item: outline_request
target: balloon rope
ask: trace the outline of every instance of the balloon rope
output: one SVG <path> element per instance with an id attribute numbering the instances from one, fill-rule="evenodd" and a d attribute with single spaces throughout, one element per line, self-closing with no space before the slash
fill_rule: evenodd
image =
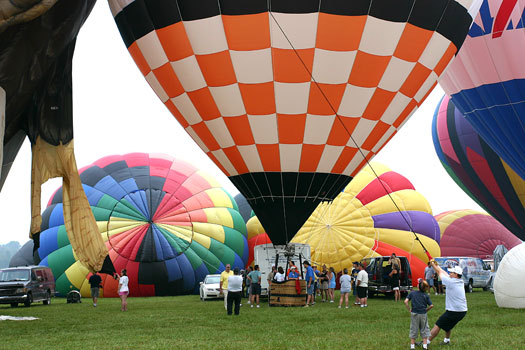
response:
<path id="1" fill-rule="evenodd" d="M 383 182 L 379 177 L 375 170 L 371 165 L 361 148 L 354 139 L 351 133 L 343 122 L 342 120 L 314 77 L 312 73 L 295 48 L 279 23 L 270 10 L 269 13 L 288 42 L 296 55 L 302 64 L 312 80 L 317 87 L 328 104 L 336 117 L 342 125 L 344 129 L 347 133 L 357 149 L 371 169 L 377 179 L 402 217 L 414 235 L 415 239 L 419 242 L 425 253 L 430 261 L 432 257 L 422 242 L 414 231 L 412 226 L 409 221 L 402 213 L 399 207 L 387 189 Z"/>

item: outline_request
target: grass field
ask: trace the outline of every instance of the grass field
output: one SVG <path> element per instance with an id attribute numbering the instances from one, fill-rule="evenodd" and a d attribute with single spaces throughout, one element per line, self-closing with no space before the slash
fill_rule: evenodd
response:
<path id="1" fill-rule="evenodd" d="M 408 335 L 410 315 L 402 303 L 395 303 L 390 297 L 378 297 L 370 299 L 368 308 L 337 309 L 336 304 L 318 302 L 312 308 L 297 308 L 269 307 L 263 303 L 259 309 L 242 306 L 240 316 L 227 316 L 221 300 L 201 302 L 197 296 L 181 296 L 177 297 L 129 298 L 129 312 L 120 312 L 120 301 L 116 299 L 100 299 L 98 308 L 93 307 L 90 299 L 83 299 L 82 304 L 66 304 L 65 299 L 54 298 L 50 306 L 35 304 L 29 308 L 22 307 L 12 308 L 7 305 L 0 305 L 0 315 L 21 316 L 33 316 L 41 319 L 33 321 L 0 321 L 0 349 L 180 349 L 240 349 L 244 350 L 271 349 L 409 349 Z M 524 327 L 525 310 L 499 309 L 491 292 L 476 291 L 467 296 L 469 309 L 467 316 L 453 331 L 451 349 L 525 349 Z M 429 322 L 431 327 L 444 309 L 445 296 L 430 296 L 435 306 L 429 313 Z M 430 347 L 437 350 L 444 335 L 440 335 Z"/>

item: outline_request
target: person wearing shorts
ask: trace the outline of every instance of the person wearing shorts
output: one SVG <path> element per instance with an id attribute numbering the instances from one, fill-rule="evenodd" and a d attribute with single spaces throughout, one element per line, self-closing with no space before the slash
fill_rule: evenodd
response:
<path id="1" fill-rule="evenodd" d="M 127 297 L 129 293 L 129 289 L 128 285 L 129 283 L 129 279 L 127 275 L 127 271 L 126 269 L 122 269 L 121 271 L 121 275 L 116 274 L 119 283 L 118 288 L 118 293 L 121 300 L 121 311 L 128 311 L 127 306 Z"/>
<path id="2" fill-rule="evenodd" d="M 359 272 L 356 279 L 357 293 L 357 295 L 360 300 L 360 306 L 363 307 L 367 307 L 367 303 L 368 281 L 368 274 L 365 269 L 363 264 L 361 262 L 359 265 Z"/>
<path id="3" fill-rule="evenodd" d="M 307 307 L 314 304 L 314 281 L 315 279 L 314 272 L 308 261 L 304 261 L 302 265 L 306 268 L 305 280 L 307 284 L 307 299 L 305 307 Z"/>
<path id="4" fill-rule="evenodd" d="M 253 308 L 256 301 L 256 308 L 260 308 L 259 302 L 260 298 L 261 290 L 260 282 L 261 278 L 261 273 L 259 267 L 259 265 L 255 265 L 254 270 L 249 273 L 247 277 L 247 278 L 250 282 L 251 288 L 251 307 Z"/>
<path id="5" fill-rule="evenodd" d="M 400 287 L 399 268 L 397 264 L 394 264 L 391 271 L 389 275 L 391 284 L 391 287 L 394 292 L 395 296 L 395 302 L 400 301 Z"/>
<path id="6" fill-rule="evenodd" d="M 420 333 L 421 335 L 423 348 L 428 349 L 428 339 L 430 335 L 427 313 L 433 306 L 432 302 L 426 292 L 428 289 L 428 284 L 422 280 L 418 284 L 418 290 L 410 292 L 404 302 L 408 310 L 411 314 L 411 321 L 409 335 L 411 344 L 410 348 L 415 350 L 416 339 Z M 411 308 L 409 305 L 409 301 L 411 301 Z"/>
<path id="7" fill-rule="evenodd" d="M 341 308 L 343 303 L 343 299 L 344 299 L 346 304 L 346 308 L 348 308 L 349 301 L 348 300 L 349 294 L 351 290 L 351 278 L 348 274 L 348 269 L 344 268 L 342 276 L 340 278 L 340 300 L 338 308 Z"/>
<path id="8" fill-rule="evenodd" d="M 441 345 L 450 345 L 450 338 L 452 329 L 465 317 L 468 311 L 464 285 L 462 278 L 462 274 L 463 272 L 460 266 L 455 266 L 452 268 L 448 268 L 449 275 L 433 260 L 431 260 L 431 264 L 434 269 L 441 279 L 443 284 L 446 288 L 446 312 L 439 317 L 431 331 L 429 343 L 438 335 L 442 328 L 445 332 L 445 337 Z"/>
<path id="9" fill-rule="evenodd" d="M 88 281 L 90 285 L 91 294 L 93 302 L 93 306 L 96 308 L 99 295 L 100 284 L 102 281 L 101 277 L 96 273 L 98 272 L 94 272 L 90 277 Z"/>
<path id="10" fill-rule="evenodd" d="M 432 288 L 434 291 L 435 295 L 437 295 L 437 291 L 434 282 L 434 278 L 436 274 L 433 268 L 431 267 L 430 262 L 429 262 L 427 267 L 426 267 L 424 271 L 425 279 L 430 288 Z"/>

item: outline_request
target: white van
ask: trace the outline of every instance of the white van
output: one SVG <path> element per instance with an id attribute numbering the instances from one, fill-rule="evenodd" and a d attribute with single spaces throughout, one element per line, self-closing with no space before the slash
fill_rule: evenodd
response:
<path id="1" fill-rule="evenodd" d="M 286 272 L 286 267 L 287 261 L 293 261 L 300 271 L 300 264 L 307 259 L 310 263 L 310 247 L 308 244 L 290 243 L 286 246 L 275 246 L 272 244 L 259 245 L 254 247 L 254 265 L 259 265 L 261 276 L 261 296 L 267 296 L 269 287 L 267 278 L 272 266 L 276 265 L 276 267 L 281 266 Z M 276 256 L 278 260 L 276 264 Z"/>
<path id="2" fill-rule="evenodd" d="M 463 270 L 462 279 L 464 280 L 466 292 L 471 293 L 473 288 L 482 288 L 488 291 L 491 273 L 491 267 L 484 262 L 481 258 L 467 257 L 439 257 L 434 259 L 440 266 L 440 267 L 446 270 L 447 268 L 459 265 Z"/>

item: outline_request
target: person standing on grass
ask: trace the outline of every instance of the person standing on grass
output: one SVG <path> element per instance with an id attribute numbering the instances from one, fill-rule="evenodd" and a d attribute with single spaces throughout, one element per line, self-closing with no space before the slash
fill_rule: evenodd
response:
<path id="1" fill-rule="evenodd" d="M 127 270 L 122 268 L 121 272 L 121 276 L 117 275 L 116 275 L 119 283 L 118 288 L 118 293 L 121 300 L 121 311 L 128 311 L 127 306 L 127 297 L 129 293 L 129 289 L 128 285 L 129 283 L 129 279 L 127 275 Z"/>
<path id="2" fill-rule="evenodd" d="M 255 303 L 256 301 L 257 308 L 260 308 L 259 301 L 260 300 L 261 288 L 260 282 L 261 278 L 261 273 L 259 269 L 259 265 L 255 265 L 254 267 L 254 271 L 250 272 L 247 277 L 247 278 L 250 282 L 251 288 L 251 305 L 252 309 Z"/>
<path id="3" fill-rule="evenodd" d="M 220 285 L 219 292 L 223 294 L 224 300 L 224 307 L 226 311 L 227 309 L 227 305 L 228 285 L 228 277 L 233 275 L 233 271 L 231 271 L 231 266 L 232 265 L 228 264 L 225 266 L 225 270 L 221 273 L 220 278 Z"/>
<path id="4" fill-rule="evenodd" d="M 429 288 L 427 281 L 420 281 L 418 285 L 418 290 L 410 292 L 404 302 L 408 310 L 411 314 L 411 319 L 409 335 L 411 344 L 409 348 L 415 349 L 417 335 L 421 333 L 423 349 L 428 349 L 428 338 L 430 335 L 427 313 L 433 306 L 432 302 L 426 292 Z M 409 301 L 411 301 L 411 308 L 409 305 Z"/>
<path id="5" fill-rule="evenodd" d="M 352 288 L 353 294 L 355 297 L 355 305 L 360 305 L 360 299 L 357 295 L 356 281 L 359 270 L 358 265 L 359 267 L 359 263 L 355 261 L 354 263 L 353 261 L 353 266 L 351 274 L 352 284 Z"/>
<path id="6" fill-rule="evenodd" d="M 314 299 L 314 278 L 315 280 L 314 271 L 307 260 L 302 263 L 306 270 L 305 279 L 307 286 L 307 299 L 305 307 L 309 307 L 311 304 L 313 307 Z"/>
<path id="7" fill-rule="evenodd" d="M 367 307 L 368 278 L 368 274 L 365 269 L 363 263 L 359 263 L 359 272 L 356 279 L 357 293 L 358 296 L 360 300 L 360 306 L 363 307 Z"/>
<path id="8" fill-rule="evenodd" d="M 249 266 L 244 278 L 245 282 L 245 286 L 246 298 L 248 298 L 248 302 L 246 303 L 250 304 L 251 302 L 251 287 L 250 282 L 247 277 L 249 273 L 253 271 L 253 270 L 252 266 Z"/>
<path id="9" fill-rule="evenodd" d="M 394 292 L 395 296 L 395 302 L 400 301 L 400 283 L 399 272 L 399 268 L 397 264 L 393 264 L 392 270 L 389 275 L 390 277 L 391 287 Z"/>
<path id="10" fill-rule="evenodd" d="M 238 274 L 240 273 L 239 268 L 235 267 L 233 271 L 233 275 L 229 276 L 228 278 L 227 309 L 227 314 L 232 315 L 233 304 L 235 304 L 235 315 L 239 315 L 240 308 L 241 304 L 241 298 L 243 278 Z"/>
<path id="11" fill-rule="evenodd" d="M 322 302 L 328 302 L 329 298 L 329 272 L 326 266 L 327 265 L 323 265 L 321 274 L 319 276 L 319 282 L 321 289 Z"/>
<path id="12" fill-rule="evenodd" d="M 431 331 L 431 334 L 428 343 L 430 343 L 439 333 L 442 328 L 445 332 L 445 337 L 441 345 L 450 345 L 450 340 L 451 332 L 455 325 L 465 317 L 468 311 L 464 285 L 462 278 L 462 274 L 463 272 L 460 266 L 455 266 L 452 268 L 448 268 L 449 275 L 438 265 L 436 261 L 432 259 L 431 261 L 431 265 L 434 269 L 441 279 L 443 284 L 446 288 L 445 313 L 439 317 Z"/>
<path id="13" fill-rule="evenodd" d="M 329 287 L 328 292 L 330 299 L 330 303 L 333 303 L 334 301 L 334 292 L 336 285 L 336 275 L 333 267 L 330 267 L 329 270 L 328 274 L 329 282 Z"/>
<path id="14" fill-rule="evenodd" d="M 338 308 L 341 308 L 343 303 L 343 299 L 344 297 L 346 308 L 350 307 L 349 306 L 349 299 L 348 301 L 350 290 L 351 292 L 351 276 L 348 275 L 348 269 L 344 268 L 342 276 L 340 278 L 340 286 L 341 284 L 340 293 L 340 300 Z"/>
<path id="15" fill-rule="evenodd" d="M 102 286 L 100 285 L 102 281 L 101 277 L 96 273 L 98 272 L 94 272 L 90 277 L 88 281 L 90 285 L 90 289 L 93 302 L 93 306 L 96 308 L 99 295 L 99 290 Z"/>
<path id="16" fill-rule="evenodd" d="M 275 280 L 275 276 L 277 272 L 277 270 L 275 266 L 272 266 L 271 272 L 269 273 L 267 277 L 268 287 L 268 299 L 270 296 L 271 286 L 273 281 Z"/>
<path id="17" fill-rule="evenodd" d="M 437 295 L 437 291 L 434 283 L 434 279 L 436 274 L 434 270 L 431 266 L 430 262 L 428 262 L 427 266 L 424 271 L 425 279 L 430 288 L 434 290 L 435 295 Z M 429 288 L 429 293 L 430 291 L 430 289 Z"/>

